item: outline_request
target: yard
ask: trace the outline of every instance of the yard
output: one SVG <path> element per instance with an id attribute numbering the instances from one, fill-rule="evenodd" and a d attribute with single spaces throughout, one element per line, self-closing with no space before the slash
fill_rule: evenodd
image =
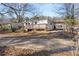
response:
<path id="1" fill-rule="evenodd" d="M 42 56 L 47 55 L 49 55 L 47 56 L 52 55 L 69 55 L 67 56 L 71 55 L 71 47 L 73 43 L 70 39 L 70 35 L 66 33 L 65 33 L 61 30 L 57 30 L 59 31 L 46 31 L 48 32 L 44 31 L 38 31 L 34 32 L 22 33 L 6 33 L 0 34 L 0 47 L 1 45 L 0 51 L 1 53 L 0 54 L 3 55 L 44 55 Z M 4 47 L 8 46 L 7 47 L 7 48 Z"/>

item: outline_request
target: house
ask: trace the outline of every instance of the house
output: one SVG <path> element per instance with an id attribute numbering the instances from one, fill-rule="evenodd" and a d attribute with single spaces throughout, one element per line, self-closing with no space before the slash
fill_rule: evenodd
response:
<path id="1" fill-rule="evenodd" d="M 42 17 L 32 17 L 31 19 L 24 23 L 25 28 L 28 29 L 34 29 L 32 30 L 38 29 L 36 30 L 41 29 L 46 29 L 47 21 L 47 19 L 43 17 L 43 20 Z"/>
<path id="2" fill-rule="evenodd" d="M 31 29 L 31 30 L 48 30 L 48 28 L 50 28 L 51 27 L 51 30 L 53 26 L 50 26 L 50 24 L 49 24 L 50 22 L 48 22 L 48 17 L 45 17 L 45 16 L 36 17 L 36 16 L 31 18 L 31 19 L 24 23 L 24 25 L 26 29 Z M 49 24 L 49 25 L 48 24 Z M 49 26 L 50 26 L 50 27 Z"/>
<path id="3" fill-rule="evenodd" d="M 25 23 L 25 28 L 28 29 L 32 29 L 30 30 L 34 29 L 38 29 L 49 30 L 64 30 L 66 26 L 65 26 L 64 22 L 64 18 L 59 18 L 61 17 L 57 18 L 59 17 L 53 18 L 44 16 L 40 16 L 38 17 L 33 17 L 29 20 L 26 22 Z"/>

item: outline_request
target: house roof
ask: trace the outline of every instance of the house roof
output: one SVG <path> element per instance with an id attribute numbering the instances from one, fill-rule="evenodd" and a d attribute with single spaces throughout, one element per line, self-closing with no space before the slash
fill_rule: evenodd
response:
<path id="1" fill-rule="evenodd" d="M 53 18 L 45 16 L 34 16 L 36 17 L 32 17 L 31 20 L 52 20 Z"/>
<path id="2" fill-rule="evenodd" d="M 58 17 L 54 18 L 53 17 L 53 21 L 57 23 L 63 23 L 64 22 L 64 18 Z"/>

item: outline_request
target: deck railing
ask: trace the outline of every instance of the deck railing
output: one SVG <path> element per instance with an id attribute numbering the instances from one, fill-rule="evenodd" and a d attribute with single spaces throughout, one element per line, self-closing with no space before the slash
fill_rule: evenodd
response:
<path id="1" fill-rule="evenodd" d="M 47 25 L 48 24 L 30 24 L 32 25 L 27 25 L 26 28 L 29 29 L 46 29 Z"/>

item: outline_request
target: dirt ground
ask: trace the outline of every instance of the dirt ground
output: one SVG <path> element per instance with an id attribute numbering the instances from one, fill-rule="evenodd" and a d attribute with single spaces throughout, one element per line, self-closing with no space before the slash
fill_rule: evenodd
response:
<path id="1" fill-rule="evenodd" d="M 58 55 L 58 52 L 65 51 L 63 53 L 67 51 L 70 51 L 71 49 L 73 42 L 69 39 L 71 39 L 69 34 L 65 33 L 62 31 L 38 31 L 34 32 L 22 33 L 6 33 L 2 34 L 1 32 L 0 37 L 0 46 L 15 46 L 15 48 L 22 49 L 30 49 L 34 50 L 39 51 L 38 55 L 39 54 L 41 53 L 39 52 L 43 52 L 42 54 L 45 55 L 46 54 L 43 54 L 44 53 L 48 53 L 48 55 Z M 69 53 L 68 55 L 70 55 L 70 52 Z M 32 55 L 35 53 L 31 54 Z M 48 52 L 45 52 L 46 51 Z M 52 54 L 49 54 L 50 53 Z"/>

